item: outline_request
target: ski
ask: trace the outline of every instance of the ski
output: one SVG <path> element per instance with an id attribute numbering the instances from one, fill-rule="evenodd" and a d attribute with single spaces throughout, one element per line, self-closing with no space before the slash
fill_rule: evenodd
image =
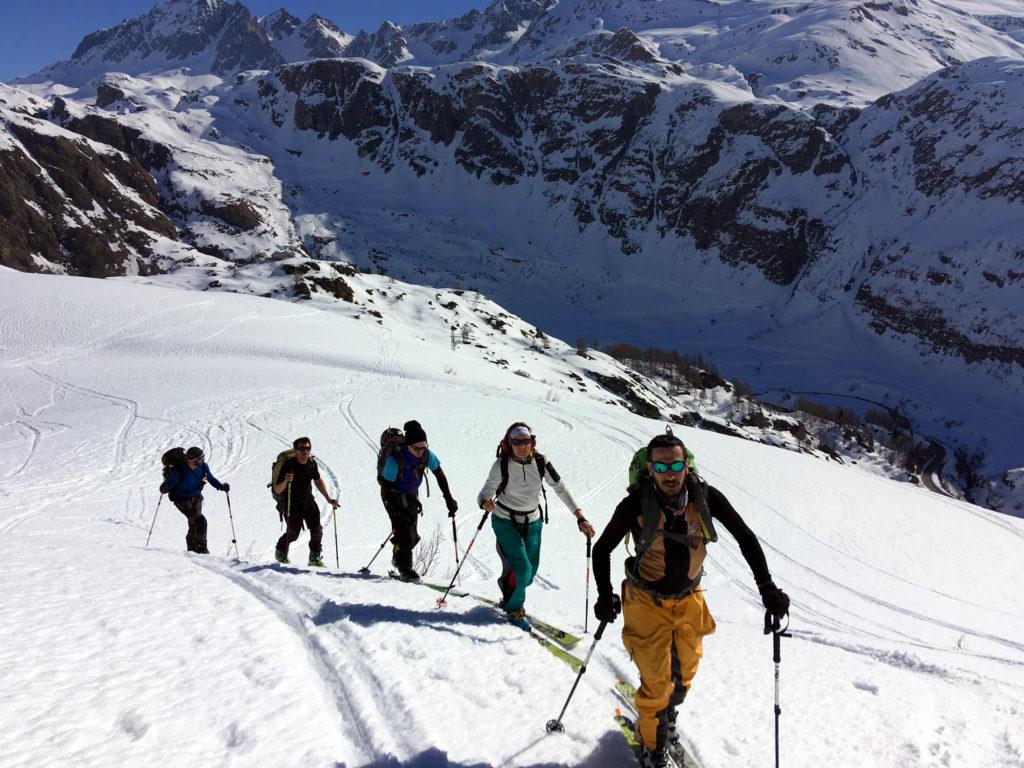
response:
<path id="1" fill-rule="evenodd" d="M 620 710 L 616 709 L 614 718 L 639 764 L 641 755 L 642 748 L 640 740 L 636 732 L 635 722 L 629 717 L 622 714 Z M 682 768 L 684 764 L 678 763 L 670 753 L 668 756 L 668 768 Z"/>
<path id="2" fill-rule="evenodd" d="M 535 630 L 539 633 L 560 646 L 566 650 L 572 650 L 581 642 L 581 638 L 565 631 L 558 627 L 527 614 L 528 619 Z M 498 601 L 461 591 L 453 590 L 449 592 L 449 596 L 467 597 L 500 610 Z M 444 592 L 446 587 L 425 582 L 420 583 L 438 592 Z"/>
<path id="3" fill-rule="evenodd" d="M 394 580 L 399 581 L 404 583 L 417 584 L 422 584 L 421 580 L 414 580 L 403 578 L 399 572 L 394 570 L 389 570 L 388 577 Z"/>
<path id="4" fill-rule="evenodd" d="M 542 630 L 531 618 L 531 628 L 525 631 L 550 653 L 569 667 L 574 672 L 578 671 L 583 661 L 567 651 L 580 640 L 549 625 L 543 624 L 551 632 L 553 636 Z M 493 609 L 497 617 L 506 620 L 506 614 L 499 608 L 497 602 L 467 593 L 451 591 L 449 595 L 471 598 Z M 436 591 L 444 592 L 447 587 L 421 581 L 416 583 Z M 570 645 L 565 645 L 558 641 L 559 636 Z M 399 578 L 393 570 L 389 575 L 393 578 Z"/>
<path id="5" fill-rule="evenodd" d="M 692 746 L 689 750 L 680 740 L 670 742 L 667 746 L 667 751 L 675 766 L 679 768 L 700 768 L 699 763 L 692 757 Z M 634 719 L 638 715 L 635 705 L 636 688 L 633 684 L 620 677 L 616 681 L 613 690 L 618 700 L 626 707 Z M 623 716 L 618 709 L 616 715 L 616 721 L 623 727 L 620 718 L 633 729 L 635 739 L 635 721 L 629 717 Z"/>

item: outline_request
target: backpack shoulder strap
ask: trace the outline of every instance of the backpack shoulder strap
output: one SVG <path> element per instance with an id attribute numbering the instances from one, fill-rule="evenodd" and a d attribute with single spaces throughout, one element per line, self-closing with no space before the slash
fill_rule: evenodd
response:
<path id="1" fill-rule="evenodd" d="M 704 541 L 717 542 L 718 539 L 707 500 L 707 482 L 692 472 L 688 476 L 686 481 L 687 489 L 696 507 Z"/>
<path id="2" fill-rule="evenodd" d="M 643 522 L 640 534 L 636 542 L 637 556 L 642 556 L 643 550 L 650 546 L 658 534 L 661 524 L 662 512 L 659 505 L 656 492 L 652 482 L 640 482 L 638 490 Z"/>
<path id="3" fill-rule="evenodd" d="M 509 459 L 507 455 L 500 456 L 500 464 L 501 480 L 495 492 L 495 498 L 496 498 L 502 495 L 507 487 L 509 479 Z"/>
<path id="4" fill-rule="evenodd" d="M 545 473 L 550 472 L 552 479 L 557 483 L 559 479 L 557 472 L 547 462 L 546 458 L 540 453 L 535 451 L 534 456 L 537 466 L 540 482 L 540 487 L 544 502 L 543 517 L 545 524 L 549 523 L 548 505 L 544 481 Z"/>

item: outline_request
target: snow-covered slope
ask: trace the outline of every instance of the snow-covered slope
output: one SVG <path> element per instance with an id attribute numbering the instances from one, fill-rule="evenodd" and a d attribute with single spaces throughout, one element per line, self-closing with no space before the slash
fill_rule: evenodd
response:
<path id="1" fill-rule="evenodd" d="M 525 417 L 596 525 L 602 528 L 622 493 L 630 453 L 663 425 L 605 406 L 577 390 L 552 400 L 537 368 L 526 378 L 448 347 L 414 322 L 427 307 L 411 296 L 395 310 L 408 320 L 382 326 L 307 304 L 0 270 L 5 309 L 0 327 L 0 458 L 0 528 L 4 535 L 5 618 L 0 639 L 5 685 L 0 761 L 5 765 L 132 765 L 601 766 L 628 764 L 629 756 L 612 720 L 614 675 L 636 676 L 614 630 L 605 635 L 566 715 L 566 735 L 546 736 L 543 723 L 558 714 L 574 675 L 532 640 L 466 599 L 439 613 L 431 590 L 357 575 L 388 533 L 373 474 L 375 436 L 389 424 L 420 418 L 460 500 L 459 542 L 465 548 L 481 518 L 471 501 L 492 460 L 494 444 L 508 422 Z M 846 467 L 714 434 L 681 429 L 707 478 L 727 494 L 762 540 L 775 578 L 793 596 L 793 639 L 784 641 L 782 668 L 782 755 L 786 765 L 1022 765 L 1019 714 L 1024 704 L 1024 602 L 1011 586 L 1024 578 L 1024 529 L 1020 522 Z M 762 613 L 752 579 L 734 543 L 725 535 L 711 550 L 704 587 L 718 624 L 683 712 L 683 728 L 705 767 L 769 764 L 773 750 L 771 643 L 760 634 Z M 297 434 L 310 434 L 329 488 L 339 490 L 339 568 L 318 572 L 267 563 L 280 528 L 265 486 L 272 457 Z M 212 557 L 181 553 L 184 522 L 165 500 L 154 523 L 152 548 L 142 548 L 157 506 L 158 456 L 175 444 L 201 444 L 217 477 L 231 483 L 233 520 L 244 564 L 227 557 L 231 532 L 224 496 L 207 493 Z M 534 614 L 580 631 L 585 595 L 583 539 L 556 501 L 544 538 L 541 572 L 527 599 Z M 491 531 L 485 526 L 464 568 L 463 588 L 491 596 L 498 567 Z M 430 578 L 450 576 L 453 554 L 444 511 L 436 495 L 427 500 L 420 531 L 442 536 Z"/>

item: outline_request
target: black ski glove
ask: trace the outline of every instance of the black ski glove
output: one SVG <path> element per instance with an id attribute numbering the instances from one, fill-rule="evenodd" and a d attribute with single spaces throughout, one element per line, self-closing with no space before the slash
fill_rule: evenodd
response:
<path id="1" fill-rule="evenodd" d="M 595 604 L 594 611 L 595 616 L 599 621 L 604 622 L 614 623 L 618 615 L 621 611 L 621 602 L 619 597 L 613 593 L 602 595 L 601 594 Z"/>
<path id="2" fill-rule="evenodd" d="M 161 494 L 166 494 L 170 492 L 171 488 L 165 483 L 164 483 L 160 485 L 159 489 Z"/>
<path id="3" fill-rule="evenodd" d="M 458 504 L 456 500 L 451 496 L 445 496 L 445 502 L 448 512 L 448 516 L 453 519 L 458 509 Z"/>
<path id="4" fill-rule="evenodd" d="M 227 493 L 230 491 L 230 484 L 228 483 L 222 483 L 221 486 L 220 491 Z"/>
<path id="5" fill-rule="evenodd" d="M 762 584 L 758 585 L 764 607 L 772 617 L 780 621 L 789 613 L 790 601 L 788 595 L 776 586 L 772 580 L 768 580 Z"/>

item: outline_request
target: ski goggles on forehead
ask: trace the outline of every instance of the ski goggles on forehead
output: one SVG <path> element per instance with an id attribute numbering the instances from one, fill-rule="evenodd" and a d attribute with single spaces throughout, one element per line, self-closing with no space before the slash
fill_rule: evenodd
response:
<path id="1" fill-rule="evenodd" d="M 680 460 L 671 463 L 657 462 L 651 462 L 652 468 L 655 473 L 662 474 L 670 472 L 677 473 L 682 472 L 686 467 L 686 460 Z"/>

